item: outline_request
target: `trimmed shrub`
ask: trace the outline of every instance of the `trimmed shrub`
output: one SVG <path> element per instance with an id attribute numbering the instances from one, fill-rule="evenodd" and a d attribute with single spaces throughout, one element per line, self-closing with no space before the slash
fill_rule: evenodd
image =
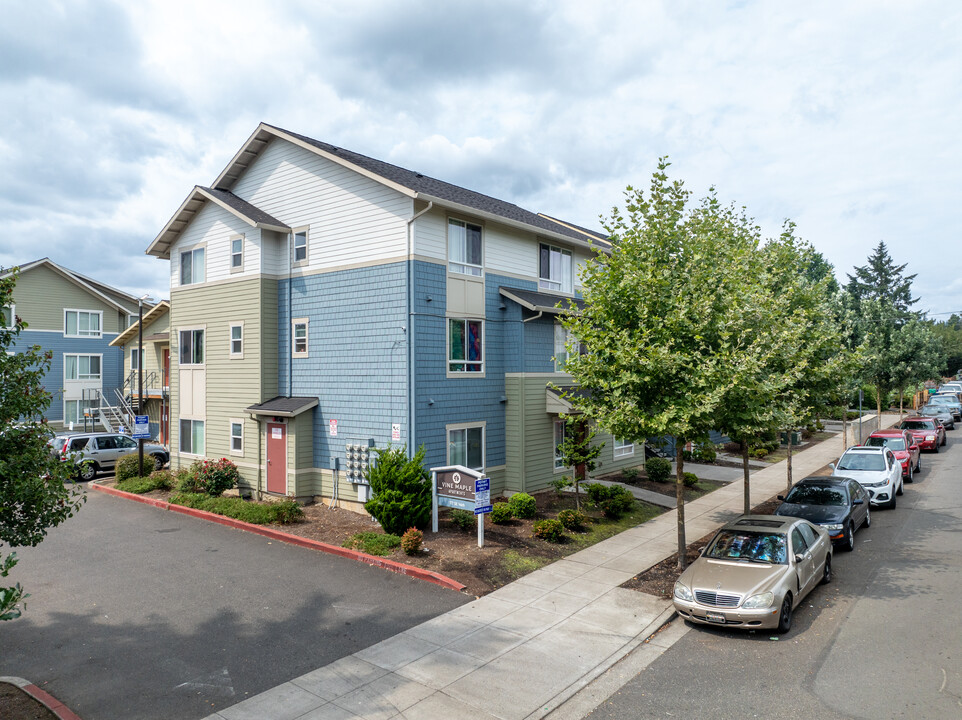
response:
<path id="1" fill-rule="evenodd" d="M 204 493 L 177 493 L 170 498 L 170 503 L 211 512 L 254 524 L 269 524 L 273 523 L 290 524 L 302 516 L 302 511 L 295 501 L 291 500 L 275 503 L 259 503 L 236 497 L 212 497 Z"/>
<path id="2" fill-rule="evenodd" d="M 757 448 L 750 453 L 757 459 L 761 459 L 767 456 L 769 452 L 766 448 L 762 447 L 763 448 Z"/>
<path id="3" fill-rule="evenodd" d="M 558 520 L 566 530 L 579 531 L 583 529 L 587 521 L 585 514 L 579 510 L 569 509 L 563 509 L 558 514 Z"/>
<path id="4" fill-rule="evenodd" d="M 413 458 L 408 458 L 403 448 L 376 449 L 377 461 L 369 471 L 369 480 L 373 497 L 365 503 L 365 508 L 381 525 L 386 533 L 401 534 L 411 527 L 422 529 L 426 528 L 431 516 L 432 493 L 429 473 L 424 467 L 425 450 L 422 445 Z"/>
<path id="5" fill-rule="evenodd" d="M 212 497 L 219 497 L 224 491 L 236 487 L 240 477 L 237 467 L 233 462 L 226 458 L 222 458 L 218 460 L 204 460 L 199 462 L 195 471 L 197 487 L 203 492 Z"/>
<path id="6" fill-rule="evenodd" d="M 199 483 L 199 479 L 197 471 L 200 463 L 195 461 L 191 466 L 179 469 L 175 475 L 177 492 L 189 494 L 203 493 L 204 492 Z"/>
<path id="7" fill-rule="evenodd" d="M 503 524 L 509 522 L 513 517 L 513 513 L 510 505 L 505 502 L 498 502 L 493 505 L 490 517 L 493 523 L 498 524 Z"/>
<path id="8" fill-rule="evenodd" d="M 559 498 L 563 497 L 567 488 L 572 486 L 573 484 L 572 480 L 567 477 L 560 477 L 550 482 L 549 484 L 555 491 Z"/>
<path id="9" fill-rule="evenodd" d="M 683 482 L 685 487 L 691 488 L 696 486 L 699 480 L 696 474 L 689 472 L 683 472 Z"/>
<path id="10" fill-rule="evenodd" d="M 413 527 L 407 530 L 401 538 L 401 547 L 405 554 L 412 556 L 418 554 L 421 549 L 423 541 L 423 535 L 422 531 Z"/>
<path id="11" fill-rule="evenodd" d="M 634 502 L 634 497 L 630 491 L 620 485 L 606 486 L 596 482 L 585 487 L 590 502 L 597 506 L 606 518 L 616 519 L 633 508 Z"/>
<path id="12" fill-rule="evenodd" d="M 175 482 L 175 478 L 172 472 L 166 469 L 154 470 L 148 477 L 155 483 L 155 486 L 159 489 L 172 489 Z"/>
<path id="13" fill-rule="evenodd" d="M 143 466 L 138 467 L 138 452 L 122 456 L 116 463 L 115 468 L 115 477 L 118 483 L 134 478 L 143 478 L 148 476 L 153 468 L 153 459 L 149 454 L 145 454 Z"/>
<path id="14" fill-rule="evenodd" d="M 453 509 L 450 514 L 450 518 L 452 523 L 461 530 L 467 532 L 476 529 L 476 517 L 473 513 L 460 509 Z"/>
<path id="15" fill-rule="evenodd" d="M 144 494 L 159 489 L 166 490 L 172 488 L 173 476 L 169 471 L 161 470 L 153 472 L 149 477 L 136 477 L 117 482 L 116 487 L 119 490 L 136 494 Z"/>
<path id="16" fill-rule="evenodd" d="M 694 454 L 694 459 L 699 462 L 708 463 L 714 463 L 717 456 L 717 452 L 714 446 L 710 444 L 703 444 L 697 448 Z"/>
<path id="17" fill-rule="evenodd" d="M 561 541 L 564 536 L 564 527 L 560 521 L 555 519 L 546 519 L 533 522 L 533 535 L 537 538 L 556 543 Z"/>
<path id="18" fill-rule="evenodd" d="M 630 484 L 634 484 L 638 477 L 639 473 L 638 468 L 634 467 L 630 467 L 626 468 L 623 468 L 621 472 L 624 481 Z"/>
<path id="19" fill-rule="evenodd" d="M 535 516 L 537 508 L 535 498 L 526 493 L 521 492 L 513 494 L 509 499 L 509 505 L 513 515 L 518 518 L 523 519 L 531 518 Z"/>
<path id="20" fill-rule="evenodd" d="M 671 472 L 671 462 L 665 458 L 651 457 L 645 463 L 645 469 L 649 479 L 654 482 L 663 483 L 667 482 Z"/>
<path id="21" fill-rule="evenodd" d="M 360 551 L 370 555 L 383 556 L 391 554 L 393 550 L 401 545 L 401 538 L 393 534 L 370 531 L 355 534 L 343 543 L 343 547 Z"/>

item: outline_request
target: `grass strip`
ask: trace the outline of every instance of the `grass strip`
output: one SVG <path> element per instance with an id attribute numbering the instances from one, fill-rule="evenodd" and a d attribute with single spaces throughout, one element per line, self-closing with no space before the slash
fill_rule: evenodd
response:
<path id="1" fill-rule="evenodd" d="M 205 494 L 189 493 L 177 493 L 170 498 L 170 503 L 210 512 L 253 524 L 289 524 L 297 521 L 304 514 L 296 502 L 289 500 L 273 503 L 262 503 L 251 501 L 238 497 L 212 497 Z"/>

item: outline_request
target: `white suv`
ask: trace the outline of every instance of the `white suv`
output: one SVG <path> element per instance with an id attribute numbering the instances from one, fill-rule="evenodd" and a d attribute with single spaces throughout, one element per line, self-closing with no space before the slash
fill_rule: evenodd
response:
<path id="1" fill-rule="evenodd" d="M 850 478 L 855 480 L 867 490 L 870 496 L 870 505 L 896 508 L 896 495 L 903 495 L 903 484 L 901 466 L 891 450 L 885 447 L 856 446 L 848 449 L 841 457 L 836 465 L 830 465 L 833 469 L 833 476 Z"/>

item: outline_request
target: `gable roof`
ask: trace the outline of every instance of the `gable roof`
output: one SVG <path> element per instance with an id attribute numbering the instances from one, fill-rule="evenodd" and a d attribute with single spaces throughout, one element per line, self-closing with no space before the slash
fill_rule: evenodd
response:
<path id="1" fill-rule="evenodd" d="M 170 305 L 168 300 L 162 300 L 143 315 L 144 328 L 148 326 L 163 315 L 169 312 Z M 123 346 L 129 343 L 138 335 L 139 321 L 134 321 L 128 328 L 109 343 L 112 346 Z M 154 340 L 162 338 L 152 336 L 143 338 L 146 340 L 150 339 Z"/>
<path id="2" fill-rule="evenodd" d="M 46 267 L 96 297 L 103 302 L 121 312 L 129 315 L 136 310 L 137 299 L 121 291 L 106 285 L 98 281 L 94 281 L 57 264 L 47 257 L 18 266 L 21 274 L 25 273 L 40 267 Z M 118 302 L 115 296 L 132 299 L 133 309 Z M 6 277 L 10 275 L 12 270 L 2 273 L 1 277 Z"/>
<path id="3" fill-rule="evenodd" d="M 215 190 L 199 188 L 209 193 L 228 192 L 274 138 L 283 139 L 395 190 L 408 197 L 466 212 L 534 232 L 543 236 L 594 249 L 609 250 L 610 244 L 604 235 L 527 210 L 515 204 L 473 191 L 438 179 L 261 122 L 255 131 L 213 183 Z M 170 246 L 198 209 L 187 207 L 192 198 L 188 198 L 164 229 L 148 248 L 147 253 L 166 258 Z"/>

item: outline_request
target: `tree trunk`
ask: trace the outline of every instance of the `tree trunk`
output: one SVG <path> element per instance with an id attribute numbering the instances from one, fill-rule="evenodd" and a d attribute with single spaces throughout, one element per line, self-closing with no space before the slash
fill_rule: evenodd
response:
<path id="1" fill-rule="evenodd" d="M 676 438 L 676 495 L 677 507 L 678 569 L 684 570 L 687 564 L 686 552 L 687 548 L 685 531 L 684 496 L 684 459 L 683 455 L 685 442 L 683 438 Z"/>
<path id="2" fill-rule="evenodd" d="M 877 386 L 876 389 L 877 411 L 877 420 L 880 421 L 882 409 L 881 408 L 881 392 L 882 392 L 881 388 Z M 860 440 L 861 443 L 861 437 Z"/>
<path id="3" fill-rule="evenodd" d="M 743 464 L 744 486 L 743 484 L 744 504 L 744 513 L 748 515 L 751 511 L 750 488 L 749 448 L 747 441 L 742 440 L 741 447 Z"/>
<path id="4" fill-rule="evenodd" d="M 903 407 L 904 395 L 903 397 L 904 390 L 900 388 L 899 393 L 899 416 L 900 422 L 903 418 Z"/>
<path id="5" fill-rule="evenodd" d="M 576 468 L 574 474 L 573 472 L 574 480 L 575 491 L 576 505 L 576 510 L 580 510 L 580 487 L 579 476 Z"/>
<path id="6" fill-rule="evenodd" d="M 787 462 L 787 490 L 791 489 L 793 483 L 792 472 L 792 439 L 793 433 L 792 429 L 788 429 Z"/>
<path id="7" fill-rule="evenodd" d="M 847 414 L 848 410 L 846 405 L 842 407 L 842 413 L 843 431 L 842 435 L 843 443 L 842 454 L 848 449 L 848 423 Z"/>

